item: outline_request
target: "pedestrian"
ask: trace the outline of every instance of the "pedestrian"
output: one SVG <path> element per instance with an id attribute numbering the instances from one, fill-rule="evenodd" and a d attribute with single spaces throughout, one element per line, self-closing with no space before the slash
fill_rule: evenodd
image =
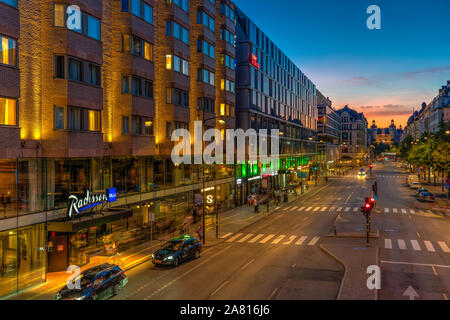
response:
<path id="1" fill-rule="evenodd" d="M 198 235 L 198 237 L 200 241 L 203 241 L 203 230 L 202 226 L 199 226 L 196 231 L 196 232 Z"/>

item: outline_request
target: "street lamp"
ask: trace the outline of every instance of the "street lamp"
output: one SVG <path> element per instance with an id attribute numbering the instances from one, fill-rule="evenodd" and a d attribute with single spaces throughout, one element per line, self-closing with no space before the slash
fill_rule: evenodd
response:
<path id="1" fill-rule="evenodd" d="M 205 196 L 206 192 L 205 187 L 205 164 L 203 156 L 203 154 L 205 147 L 203 136 L 204 136 L 204 127 L 207 122 L 218 119 L 219 124 L 223 124 L 227 123 L 223 120 L 222 116 L 214 116 L 214 117 L 202 120 L 202 147 L 203 145 L 202 154 L 202 183 L 203 187 L 202 192 L 203 193 L 202 198 L 202 233 L 203 243 L 205 246 L 206 242 L 206 216 L 205 207 L 206 209 L 205 202 Z M 216 206 L 216 233 L 218 233 L 218 210 Z M 203 118 L 205 113 L 203 108 Z M 217 198 L 215 200 L 217 203 Z"/>

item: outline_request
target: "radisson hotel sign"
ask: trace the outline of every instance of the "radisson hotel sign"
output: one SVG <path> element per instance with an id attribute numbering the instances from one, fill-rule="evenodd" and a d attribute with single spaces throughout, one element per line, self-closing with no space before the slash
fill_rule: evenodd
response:
<path id="1" fill-rule="evenodd" d="M 109 203 L 113 202 L 117 200 L 117 192 L 115 188 L 107 189 L 107 194 L 101 193 L 103 194 L 95 194 L 88 190 L 86 192 L 85 197 L 79 198 L 75 195 L 70 195 L 68 199 L 69 203 L 68 212 L 68 218 L 70 219 L 77 215 L 86 210 L 109 202 Z"/>

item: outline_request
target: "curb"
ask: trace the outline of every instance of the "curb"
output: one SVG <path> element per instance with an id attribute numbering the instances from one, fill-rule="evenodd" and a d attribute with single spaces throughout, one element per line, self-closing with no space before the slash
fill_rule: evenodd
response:
<path id="1" fill-rule="evenodd" d="M 327 254 L 341 264 L 344 268 L 344 275 L 342 279 L 336 299 L 336 300 L 340 300 L 343 288 L 343 285 L 347 277 L 348 272 L 348 268 L 346 264 L 343 261 L 333 254 L 328 250 L 324 248 L 322 244 L 319 247 Z"/>

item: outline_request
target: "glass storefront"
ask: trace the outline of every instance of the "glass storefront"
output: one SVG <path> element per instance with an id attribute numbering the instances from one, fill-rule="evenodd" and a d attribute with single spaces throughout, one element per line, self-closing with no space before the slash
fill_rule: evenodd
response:
<path id="1" fill-rule="evenodd" d="M 44 224 L 37 224 L 39 225 L 30 226 L 23 228 L 0 232 L 0 296 L 4 296 L 38 283 L 45 281 L 46 250 L 45 252 L 46 245 L 45 228 Z"/>

